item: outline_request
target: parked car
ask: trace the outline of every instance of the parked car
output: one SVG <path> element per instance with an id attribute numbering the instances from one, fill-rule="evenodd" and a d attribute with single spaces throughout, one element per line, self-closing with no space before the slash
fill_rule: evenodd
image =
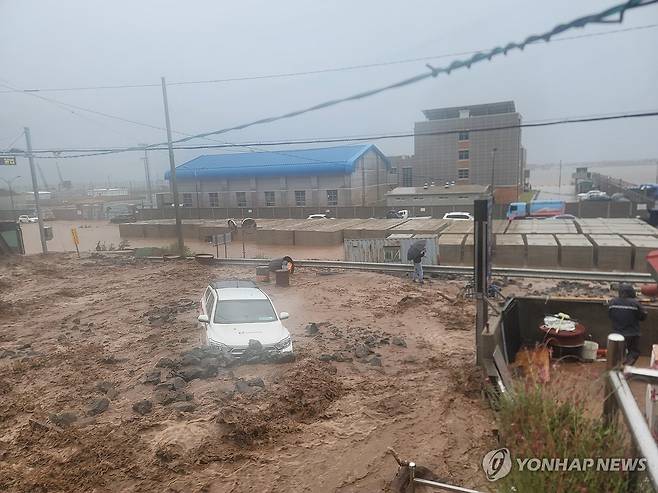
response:
<path id="1" fill-rule="evenodd" d="M 409 211 L 407 210 L 391 210 L 387 212 L 386 217 L 388 219 L 408 219 L 409 217 Z"/>
<path id="2" fill-rule="evenodd" d="M 38 222 L 38 218 L 37 216 L 29 215 L 20 215 L 18 219 L 18 222 L 23 224 L 30 223 L 36 223 Z"/>
<path id="3" fill-rule="evenodd" d="M 332 219 L 325 213 L 322 213 L 318 214 L 312 214 L 307 217 L 307 219 Z"/>
<path id="4" fill-rule="evenodd" d="M 609 195 L 608 197 L 608 194 L 604 192 L 602 192 L 595 194 L 590 194 L 586 199 L 585 197 L 584 201 L 610 201 L 611 199 Z"/>
<path id="5" fill-rule="evenodd" d="M 243 354 L 252 339 L 259 341 L 265 350 L 271 353 L 284 355 L 293 353 L 293 346 L 290 334 L 282 322 L 290 316 L 285 312 L 277 313 L 270 298 L 251 281 L 235 280 L 231 281 L 217 281 L 210 283 L 204 292 L 201 302 L 202 311 L 198 317 L 201 330 L 201 345 L 217 347 L 237 357 Z"/>
<path id="6" fill-rule="evenodd" d="M 577 194 L 577 198 L 579 201 L 594 200 L 609 200 L 609 196 L 606 193 L 599 190 L 591 190 L 584 193 Z"/>
<path id="7" fill-rule="evenodd" d="M 450 212 L 445 214 L 444 213 L 443 219 L 456 220 L 462 220 L 473 221 L 474 217 L 471 213 L 467 212 Z"/>
<path id="8" fill-rule="evenodd" d="M 619 193 L 615 193 L 611 196 L 611 200 L 613 201 L 620 202 L 630 202 L 630 200 L 623 194 L 625 193 L 617 192 Z"/>

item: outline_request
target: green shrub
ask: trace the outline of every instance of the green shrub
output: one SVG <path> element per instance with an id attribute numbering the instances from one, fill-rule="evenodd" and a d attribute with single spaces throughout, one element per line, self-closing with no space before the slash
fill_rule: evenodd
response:
<path id="1" fill-rule="evenodd" d="M 575 396 L 559 399 L 551 390 L 536 385 L 527 387 L 520 386 L 515 389 L 514 398 L 502 397 L 499 401 L 499 429 L 504 442 L 511 453 L 513 464 L 510 474 L 496 484 L 500 491 L 569 493 L 574 492 L 629 492 L 627 473 L 596 471 L 594 467 L 586 471 L 530 471 L 526 468 L 521 471 L 515 459 L 542 458 L 574 459 L 631 457 L 628 445 L 621 433 L 622 427 L 605 425 L 600 416 L 588 416 L 583 404 Z"/>

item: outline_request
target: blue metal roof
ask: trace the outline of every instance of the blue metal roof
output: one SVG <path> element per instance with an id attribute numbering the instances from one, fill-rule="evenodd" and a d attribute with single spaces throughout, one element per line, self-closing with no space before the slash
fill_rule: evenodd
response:
<path id="1" fill-rule="evenodd" d="M 287 176 L 341 174 L 351 174 L 354 170 L 356 161 L 369 151 L 375 152 L 385 161 L 387 168 L 390 168 L 390 162 L 375 145 L 369 144 L 336 147 L 257 152 L 209 155 L 203 155 L 176 167 L 176 176 L 178 180 L 185 180 L 205 178 L 220 178 L 266 176 Z M 170 172 L 166 171 L 165 179 L 169 180 Z"/>

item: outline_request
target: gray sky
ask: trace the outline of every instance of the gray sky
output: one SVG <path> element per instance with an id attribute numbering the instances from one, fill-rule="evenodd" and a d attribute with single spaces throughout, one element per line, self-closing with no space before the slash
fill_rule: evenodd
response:
<path id="1" fill-rule="evenodd" d="M 369 0 L 328 2 L 244 0 L 238 1 L 115 0 L 108 2 L 84 0 L 0 0 L 0 83 L 20 88 L 45 88 L 158 82 L 163 74 L 170 81 L 210 79 L 300 71 L 490 48 L 618 3 L 598 0 L 498 1 L 474 0 L 463 2 Z M 424 108 L 514 100 L 525 121 L 563 117 L 658 109 L 657 28 L 603 36 L 532 46 L 520 52 L 406 88 L 292 119 L 222 135 L 216 139 L 233 142 L 356 135 L 411 131 Z M 193 133 L 226 127 L 389 83 L 425 70 L 424 61 L 381 68 L 289 78 L 169 87 L 173 129 Z M 34 148 L 123 146 L 164 141 L 165 132 L 61 107 L 25 94 L 1 93 L 0 98 L 0 148 L 5 148 L 25 126 L 31 126 Z M 523 141 L 531 163 L 658 158 L 658 117 L 602 123 L 523 130 Z M 164 126 L 160 88 L 149 88 L 40 93 L 45 97 L 158 126 Z M 76 181 L 143 180 L 143 169 L 138 152 L 118 156 L 59 161 L 65 178 Z M 623 25 L 592 26 L 566 36 L 658 23 L 658 4 L 628 12 Z M 386 154 L 408 154 L 413 152 L 411 139 L 375 142 Z M 166 152 L 153 154 L 154 173 L 160 179 L 168 163 Z M 26 164 L 21 162 L 19 169 L 0 170 L 0 177 L 22 174 L 22 186 L 28 185 Z M 49 181 L 57 183 L 53 160 L 40 160 Z M 177 165 L 207 151 L 177 151 Z M 451 57 L 432 62 L 438 66 L 450 63 Z"/>

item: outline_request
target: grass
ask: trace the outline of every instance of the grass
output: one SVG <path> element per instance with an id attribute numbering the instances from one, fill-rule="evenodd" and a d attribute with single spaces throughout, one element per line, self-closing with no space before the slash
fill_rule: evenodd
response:
<path id="1" fill-rule="evenodd" d="M 601 419 L 589 417 L 585 411 L 583 402 L 579 402 L 577 397 L 573 396 L 566 401 L 560 401 L 551 391 L 536 385 L 515 389 L 514 399 L 503 397 L 499 402 L 499 426 L 501 435 L 512 456 L 513 466 L 510 474 L 496 483 L 500 491 L 535 492 L 630 492 L 627 474 L 619 472 L 600 472 L 592 468 L 587 471 L 538 471 L 520 470 L 516 459 L 541 458 L 581 458 L 631 458 L 628 446 L 618 427 L 605 425 Z"/>

